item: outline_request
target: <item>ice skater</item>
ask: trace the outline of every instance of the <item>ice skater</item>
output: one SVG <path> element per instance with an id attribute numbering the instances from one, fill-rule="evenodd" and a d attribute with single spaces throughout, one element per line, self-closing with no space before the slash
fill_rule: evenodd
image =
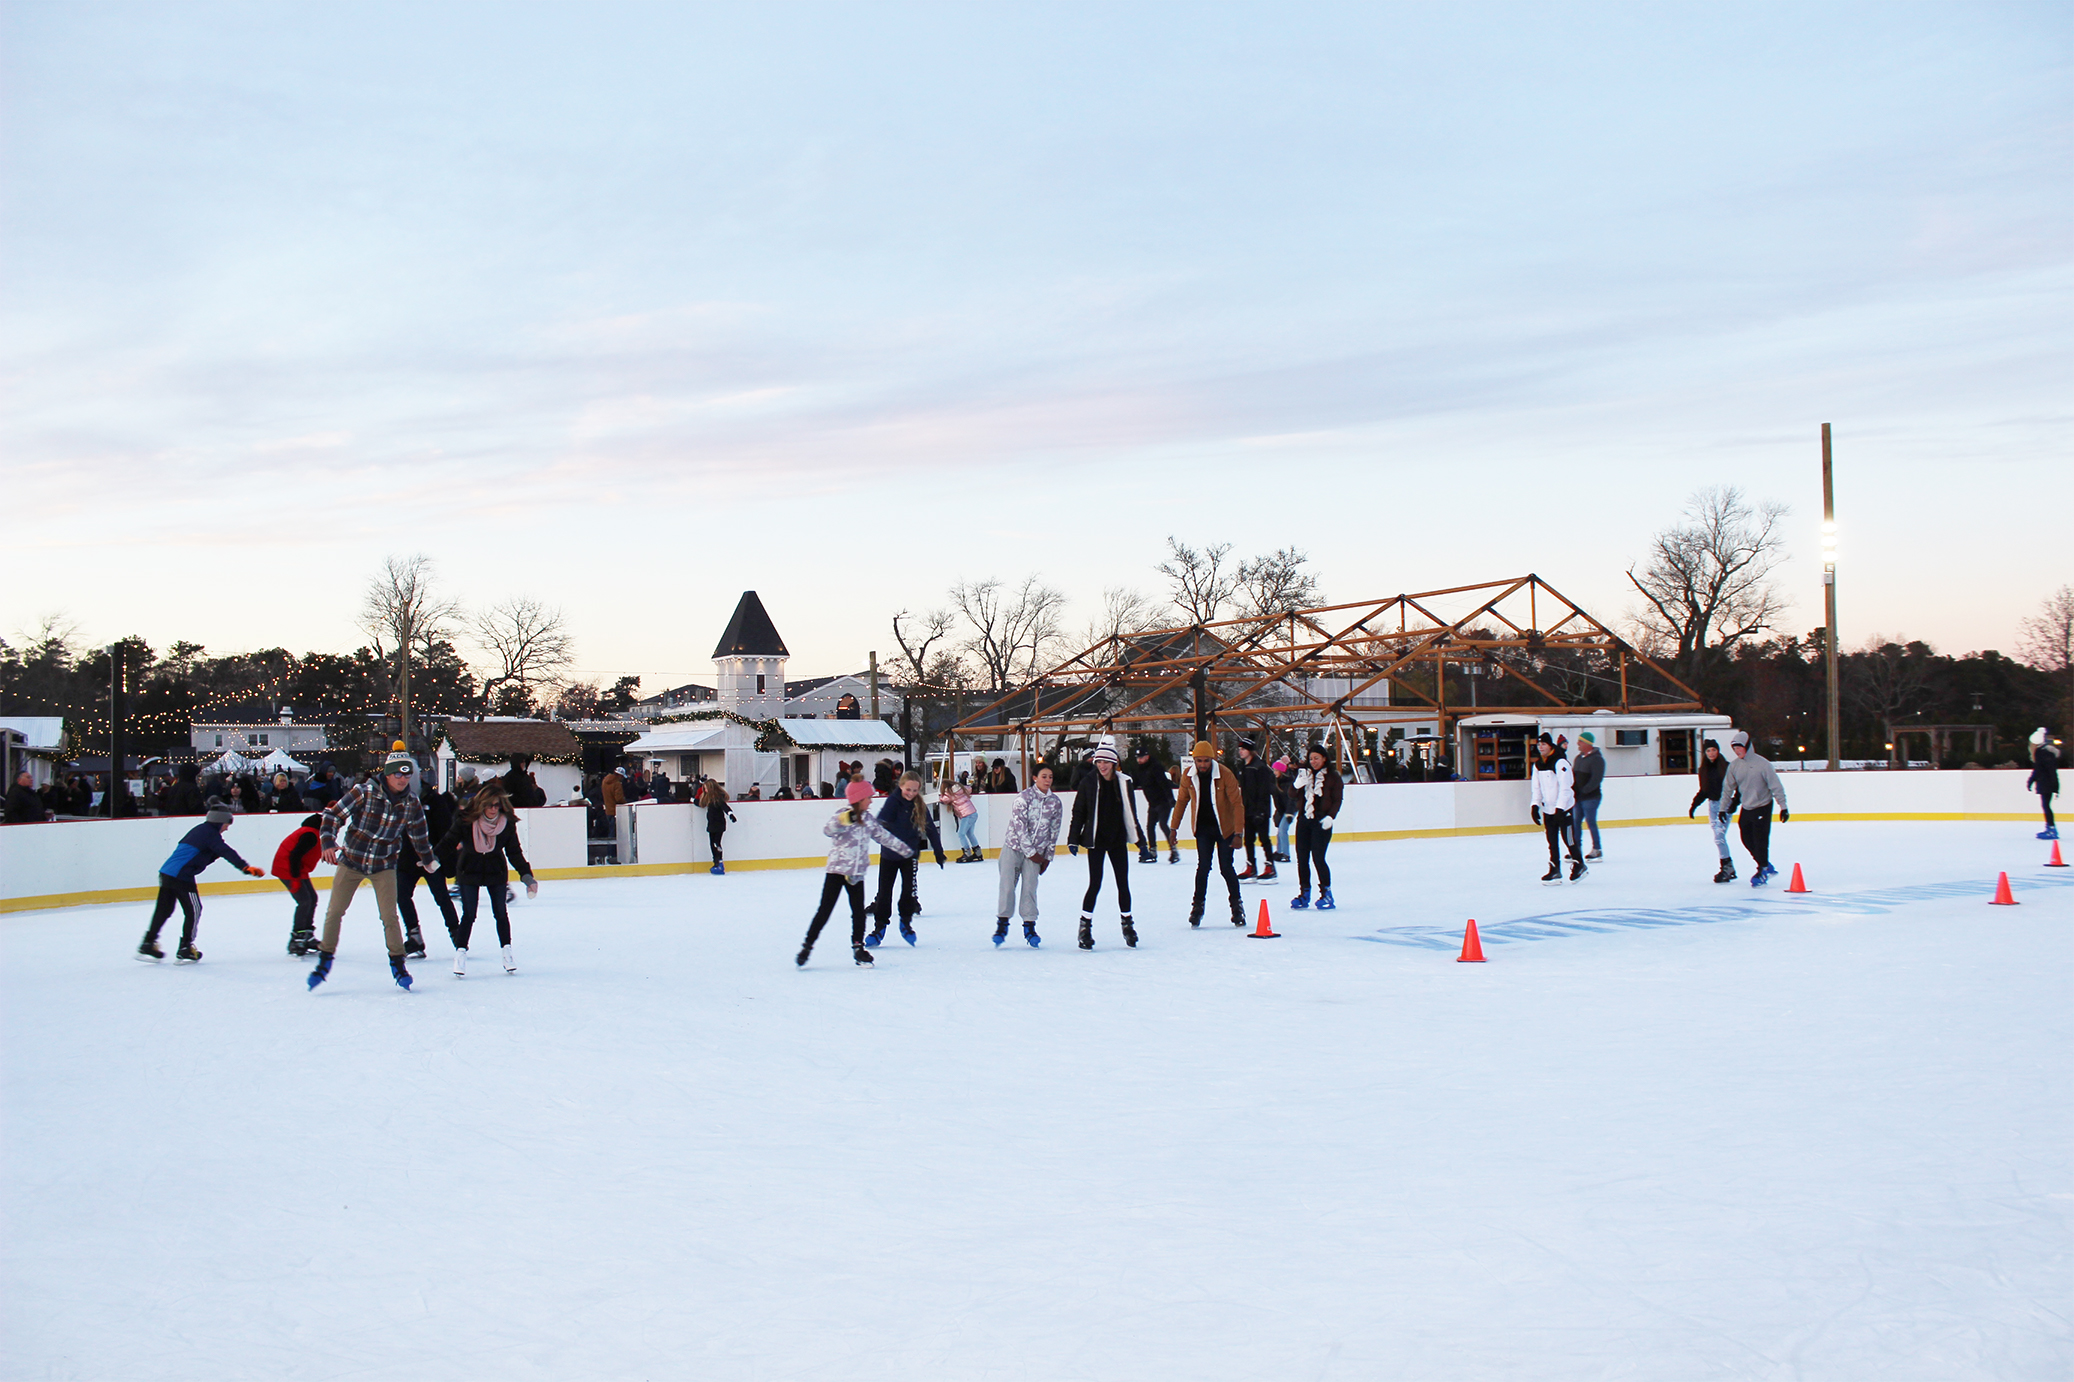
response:
<path id="1" fill-rule="evenodd" d="M 1534 823 L 1543 827 L 1547 841 L 1549 868 L 1540 881 L 1547 883 L 1560 882 L 1562 877 L 1560 850 L 1567 845 L 1571 856 L 1570 882 L 1578 881 L 1588 870 L 1569 829 L 1570 814 L 1575 802 L 1571 767 L 1549 734 L 1543 733 L 1537 741 L 1538 758 L 1533 767 L 1530 789 L 1530 815 Z"/>
<path id="2" fill-rule="evenodd" d="M 965 786 L 954 773 L 955 760 L 947 758 L 938 802 L 952 812 L 961 847 L 957 863 L 983 862 L 984 855 L 977 836 L 978 810 Z"/>
<path id="3" fill-rule="evenodd" d="M 722 839 L 730 823 L 737 819 L 728 804 L 729 797 L 722 783 L 716 779 L 709 779 L 700 791 L 699 801 L 706 814 L 706 821 L 712 861 L 709 873 L 716 876 L 725 875 Z"/>
<path id="4" fill-rule="evenodd" d="M 1573 846 L 1582 851 L 1584 832 L 1588 825 L 1591 836 L 1591 848 L 1582 855 L 1587 862 L 1601 859 L 1601 844 L 1597 817 L 1601 803 L 1606 760 L 1597 748 L 1594 732 L 1586 731 L 1580 734 L 1572 771 L 1575 802 L 1570 825 Z"/>
<path id="5" fill-rule="evenodd" d="M 2033 751 L 2033 767 L 2025 787 L 2039 794 L 2045 827 L 2036 837 L 2041 840 L 2058 840 L 2058 835 L 2051 801 L 2058 789 L 2058 753 L 2047 728 L 2039 726 L 2029 738 Z"/>
<path id="6" fill-rule="evenodd" d="M 1722 793 L 1728 766 L 1717 740 L 1710 739 L 1705 742 L 1698 771 L 1698 788 L 1688 810 L 1689 820 L 1704 801 L 1709 814 L 1709 822 L 1719 860 L 1719 867 L 1712 881 L 1718 884 L 1734 881 L 1737 877 L 1727 839 L 1729 816 Z"/>
<path id="7" fill-rule="evenodd" d="M 139 959 L 159 963 L 165 957 L 156 940 L 176 904 L 183 913 L 182 937 L 176 950 L 176 963 L 197 963 L 203 955 L 195 946 L 202 906 L 197 880 L 200 873 L 220 857 L 254 878 L 264 876 L 261 870 L 248 864 L 223 838 L 236 815 L 224 801 L 211 797 L 206 804 L 204 821 L 187 832 L 159 870 L 159 889 L 150 922 L 136 953 Z"/>
<path id="8" fill-rule="evenodd" d="M 1142 743 L 1136 750 L 1132 778 L 1134 785 L 1145 797 L 1145 820 L 1147 828 L 1140 849 L 1140 863 L 1157 862 L 1159 835 L 1163 829 L 1167 839 L 1169 863 L 1179 863 L 1178 846 L 1172 819 L 1174 787 L 1167 770 L 1154 758 L 1149 747 Z"/>
<path id="9" fill-rule="evenodd" d="M 441 868 L 429 836 L 423 806 L 411 787 L 417 764 L 399 740 L 373 780 L 349 788 L 320 814 L 324 861 L 336 865 L 318 960 L 306 983 L 312 991 L 327 979 L 333 965 L 343 916 L 362 881 L 371 884 L 383 925 L 392 978 L 407 991 L 413 983 L 405 963 L 404 942 L 397 905 L 397 868 L 406 839 L 427 873 L 437 875 Z"/>
<path id="10" fill-rule="evenodd" d="M 834 842 L 829 851 L 820 901 L 796 958 L 796 966 L 805 966 L 839 896 L 847 895 L 851 912 L 853 963 L 867 967 L 875 963 L 865 942 L 865 913 L 863 883 L 873 842 L 897 854 L 912 854 L 911 848 L 882 824 L 867 807 L 875 794 L 868 782 L 853 778 L 844 787 L 845 808 L 835 813 L 824 826 L 824 834 Z"/>
<path id="11" fill-rule="evenodd" d="M 1762 887 L 1778 872 L 1769 861 L 1769 840 L 1774 803 L 1778 809 L 1778 819 L 1783 823 L 1790 819 L 1786 793 L 1772 763 L 1750 750 L 1750 735 L 1738 729 L 1731 734 L 1730 741 L 1735 760 L 1728 765 L 1724 785 L 1725 812 L 1735 812 L 1741 841 L 1756 865 L 1751 882 L 1753 888 Z"/>
<path id="12" fill-rule="evenodd" d="M 400 859 L 398 877 L 398 907 L 404 925 L 406 958 L 424 958 L 426 952 L 414 899 L 415 890 L 421 880 L 427 883 L 429 893 L 446 926 L 451 945 L 459 946 L 458 923 L 453 902 L 445 882 L 445 876 L 451 874 L 452 850 L 438 842 L 445 840 L 456 816 L 457 806 L 452 795 L 438 790 L 428 779 L 420 789 L 420 801 L 425 813 L 428 833 L 441 853 L 442 874 L 432 874 L 420 869 L 414 859 Z"/>
<path id="13" fill-rule="evenodd" d="M 912 918 L 922 910 L 919 900 L 917 873 L 922 842 L 925 836 L 940 869 L 947 861 L 936 824 L 921 799 L 923 779 L 920 773 L 910 770 L 902 773 L 877 814 L 880 822 L 907 847 L 897 861 L 881 853 L 876 897 L 873 906 L 874 926 L 864 944 L 875 949 L 881 942 L 894 910 L 893 892 L 896 881 L 900 883 L 899 928 L 901 936 L 912 946 L 917 941 Z"/>
<path id="14" fill-rule="evenodd" d="M 1244 819 L 1244 849 L 1247 867 L 1237 876 L 1242 880 L 1270 881 L 1277 878 L 1270 822 L 1273 809 L 1274 777 L 1266 764 L 1260 760 L 1255 742 L 1249 738 L 1241 738 L 1238 745 L 1240 764 L 1235 773 L 1239 783 Z M 1256 846 L 1267 856 L 1264 868 L 1256 870 Z"/>
<path id="15" fill-rule="evenodd" d="M 455 875 L 462 891 L 461 914 L 454 932 L 455 949 L 451 972 L 465 977 L 467 956 L 482 890 L 487 889 L 499 942 L 503 967 L 508 974 L 516 972 L 506 895 L 510 868 L 517 871 L 530 899 L 538 896 L 538 884 L 520 846 L 516 817 L 501 779 L 493 779 L 479 790 L 457 814 L 440 844 L 455 850 Z"/>
<path id="16" fill-rule="evenodd" d="M 1067 834 L 1069 853 L 1087 847 L 1089 880 L 1080 909 L 1078 944 L 1081 949 L 1093 949 L 1092 914 L 1102 888 L 1105 863 L 1114 871 L 1122 934 L 1126 947 L 1135 948 L 1138 938 L 1134 928 L 1128 870 L 1130 847 L 1142 844 L 1145 832 L 1138 818 L 1132 779 L 1118 770 L 1118 756 L 1113 748 L 1103 744 L 1091 756 L 1095 771 L 1083 777 L 1076 791 L 1071 821 Z"/>
<path id="17" fill-rule="evenodd" d="M 1274 775 L 1273 798 L 1275 819 L 1276 843 L 1273 857 L 1277 863 L 1291 862 L 1290 837 L 1296 817 L 1298 799 L 1294 783 L 1294 767 L 1285 759 L 1274 761 L 1271 768 Z"/>
<path id="18" fill-rule="evenodd" d="M 311 877 L 321 857 L 320 815 L 312 814 L 303 821 L 300 827 L 283 839 L 272 862 L 271 874 L 282 881 L 294 900 L 294 912 L 287 952 L 290 956 L 303 957 L 315 948 L 314 920 L 318 897 Z"/>
<path id="19" fill-rule="evenodd" d="M 1020 886 L 1020 914 L 1026 943 L 1034 949 L 1042 944 L 1036 926 L 1039 915 L 1038 882 L 1052 861 L 1060 834 L 1064 812 L 1060 798 L 1053 792 L 1054 774 L 1050 766 L 1040 766 L 1033 775 L 1032 785 L 1018 794 L 1010 813 L 999 859 L 999 888 L 994 945 L 1002 946 L 1007 936 L 1011 911 L 1017 909 L 1017 891 Z"/>
<path id="20" fill-rule="evenodd" d="M 1227 885 L 1232 925 L 1243 928 L 1245 921 L 1239 878 L 1232 860 L 1245 821 L 1242 792 L 1236 777 L 1215 759 L 1213 747 L 1206 741 L 1199 741 L 1191 747 L 1191 764 L 1182 776 L 1172 822 L 1178 829 L 1185 813 L 1195 842 L 1197 858 L 1189 926 L 1199 928 L 1204 914 L 1209 873 L 1214 864 Z"/>
<path id="21" fill-rule="evenodd" d="M 1315 743 L 1307 751 L 1304 766 L 1298 770 L 1292 781 L 1297 800 L 1295 851 L 1300 890 L 1291 903 L 1293 910 L 1310 907 L 1310 875 L 1314 864 L 1320 881 L 1316 907 L 1324 911 L 1337 907 L 1331 889 L 1331 874 L 1326 859 L 1335 820 L 1343 802 L 1343 782 L 1324 745 Z"/>

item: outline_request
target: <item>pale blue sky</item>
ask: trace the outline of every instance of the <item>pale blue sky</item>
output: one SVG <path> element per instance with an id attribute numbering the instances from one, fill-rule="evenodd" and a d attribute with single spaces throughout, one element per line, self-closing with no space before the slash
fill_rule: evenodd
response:
<path id="1" fill-rule="evenodd" d="M 2063 6 L 1247 6 L 118 5 L 14 4 L 0 18 L 0 281 L 6 385 L 0 409 L 12 541 L 0 630 L 68 609 L 91 637 L 193 638 L 215 647 L 351 647 L 359 584 L 386 552 L 431 551 L 466 598 L 529 592 L 566 606 L 593 674 L 695 679 L 739 590 L 759 588 L 806 675 L 858 665 L 896 607 L 933 604 L 951 579 L 1041 571 L 1090 613 L 1105 585 L 1155 587 L 1162 537 L 1308 548 L 1335 599 L 1537 571 L 1607 618 L 1630 605 L 1623 571 L 1693 488 L 1725 481 L 1795 505 L 1792 629 L 1819 624 L 1817 425 L 1836 424 L 1844 540 L 1843 635 L 1908 632 L 1953 651 L 2013 644 L 2016 621 L 2067 580 L 2074 12 Z"/>

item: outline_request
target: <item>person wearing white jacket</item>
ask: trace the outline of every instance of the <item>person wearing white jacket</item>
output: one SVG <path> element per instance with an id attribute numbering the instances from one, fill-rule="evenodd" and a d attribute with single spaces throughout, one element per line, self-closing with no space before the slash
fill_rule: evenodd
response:
<path id="1" fill-rule="evenodd" d="M 1549 854 L 1549 868 L 1542 878 L 1543 883 L 1560 882 L 1562 877 L 1560 849 L 1567 844 L 1571 857 L 1570 882 L 1578 881 L 1587 871 L 1577 843 L 1569 836 L 1568 828 L 1575 800 L 1571 765 L 1559 753 L 1551 736 L 1543 733 L 1537 742 L 1538 757 L 1533 767 L 1530 782 L 1530 816 L 1545 832 Z"/>

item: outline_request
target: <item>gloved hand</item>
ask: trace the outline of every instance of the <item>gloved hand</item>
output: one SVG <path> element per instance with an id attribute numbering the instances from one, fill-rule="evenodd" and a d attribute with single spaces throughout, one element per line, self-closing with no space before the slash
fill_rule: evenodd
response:
<path id="1" fill-rule="evenodd" d="M 1542 823 L 1542 815 L 1538 804 L 1530 806 L 1530 813 L 1533 823 L 1538 826 Z"/>
<path id="2" fill-rule="evenodd" d="M 247 866 L 244 871 L 248 875 L 255 878 L 259 878 L 264 876 L 263 871 L 257 867 Z"/>
<path id="3" fill-rule="evenodd" d="M 1688 819 L 1694 819 L 1697 807 L 1695 805 L 1688 808 Z"/>
<path id="4" fill-rule="evenodd" d="M 934 851 L 934 858 L 940 869 L 946 866 L 947 856 L 941 849 Z"/>
<path id="5" fill-rule="evenodd" d="M 1075 844 L 1069 844 L 1068 849 L 1070 855 L 1077 857 L 1079 847 Z"/>
<path id="6" fill-rule="evenodd" d="M 1782 824 L 1790 820 L 1790 810 L 1786 807 L 1782 805 L 1778 817 Z"/>

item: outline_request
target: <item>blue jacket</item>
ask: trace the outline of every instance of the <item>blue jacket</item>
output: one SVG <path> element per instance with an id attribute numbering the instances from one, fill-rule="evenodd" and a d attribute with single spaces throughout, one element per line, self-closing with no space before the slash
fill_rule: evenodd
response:
<path id="1" fill-rule="evenodd" d="M 920 800 L 910 802 L 896 790 L 885 799 L 878 813 L 879 821 L 916 854 L 920 853 L 922 834 L 914 825 L 913 817 Z M 941 862 L 944 854 L 936 822 L 922 808 L 928 842 L 932 851 Z"/>
<path id="2" fill-rule="evenodd" d="M 189 884 L 217 859 L 224 859 L 242 871 L 250 867 L 225 840 L 222 827 L 206 821 L 187 832 L 160 870 L 161 875 Z"/>

